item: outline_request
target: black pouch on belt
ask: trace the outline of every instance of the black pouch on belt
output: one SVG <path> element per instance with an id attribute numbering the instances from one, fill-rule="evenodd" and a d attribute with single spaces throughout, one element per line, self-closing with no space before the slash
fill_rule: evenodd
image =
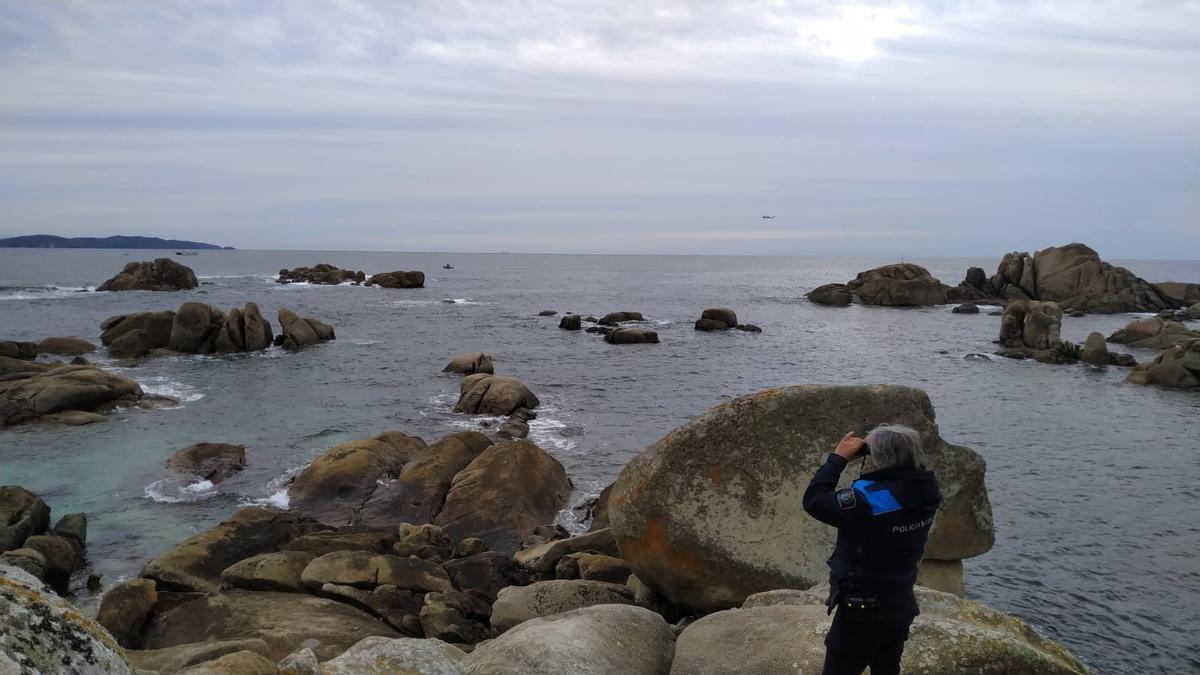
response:
<path id="1" fill-rule="evenodd" d="M 867 623 L 879 621 L 881 614 L 879 599 L 877 595 L 851 591 L 841 595 L 839 606 L 839 611 L 845 614 L 846 620 L 858 623 Z"/>

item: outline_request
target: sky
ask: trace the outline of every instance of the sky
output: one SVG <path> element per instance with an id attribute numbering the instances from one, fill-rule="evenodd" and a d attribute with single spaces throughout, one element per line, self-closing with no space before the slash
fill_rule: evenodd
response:
<path id="1" fill-rule="evenodd" d="M 68 236 L 149 235 L 260 249 L 919 256 L 989 256 L 1082 240 L 1109 258 L 1200 259 L 1200 1 L 936 1 L 901 3 L 732 0 L 469 1 L 233 0 L 0 0 L 0 236 L 46 233 Z"/>

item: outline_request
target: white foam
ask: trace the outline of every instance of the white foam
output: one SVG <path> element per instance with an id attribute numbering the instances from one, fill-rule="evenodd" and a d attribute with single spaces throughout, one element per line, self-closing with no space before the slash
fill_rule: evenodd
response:
<path id="1" fill-rule="evenodd" d="M 8 287 L 0 291 L 0 301 L 7 300 L 34 300 L 57 299 L 69 297 L 75 297 L 95 291 L 97 287 L 93 286 L 77 287 L 65 287 L 53 286 L 29 287 Z"/>
<path id="2" fill-rule="evenodd" d="M 144 496 L 157 503 L 180 503 L 200 501 L 218 494 L 213 483 L 207 480 L 203 480 L 187 483 L 190 478 L 176 477 L 167 477 L 148 484 L 144 489 Z"/>
<path id="3" fill-rule="evenodd" d="M 267 506 L 284 510 L 288 509 L 290 504 L 289 488 L 292 479 L 308 466 L 308 463 L 296 465 L 285 470 L 283 474 L 276 477 L 267 483 L 265 491 L 267 496 L 259 498 L 246 499 L 243 503 L 255 505 Z"/>
<path id="4" fill-rule="evenodd" d="M 151 394 L 168 396 L 177 400 L 181 403 L 189 403 L 202 399 L 205 395 L 194 387 L 180 382 L 168 380 L 164 377 L 151 377 L 139 382 L 144 392 Z"/>

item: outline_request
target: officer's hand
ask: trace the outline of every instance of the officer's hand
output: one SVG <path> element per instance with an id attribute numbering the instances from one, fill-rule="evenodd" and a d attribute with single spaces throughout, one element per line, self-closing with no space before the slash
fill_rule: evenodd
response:
<path id="1" fill-rule="evenodd" d="M 856 437 L 853 432 L 847 432 L 835 448 L 834 453 L 848 461 L 854 459 L 864 444 L 866 439 Z"/>

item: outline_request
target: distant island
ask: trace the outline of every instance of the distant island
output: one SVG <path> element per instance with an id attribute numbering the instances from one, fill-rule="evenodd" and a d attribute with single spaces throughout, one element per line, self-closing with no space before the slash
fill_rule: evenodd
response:
<path id="1" fill-rule="evenodd" d="M 140 236 L 78 237 L 70 238 L 51 235 L 40 234 L 0 239 L 0 247 L 15 248 L 83 248 L 106 249 L 194 249 L 217 250 L 233 250 L 233 247 L 183 240 L 179 240 Z"/>

